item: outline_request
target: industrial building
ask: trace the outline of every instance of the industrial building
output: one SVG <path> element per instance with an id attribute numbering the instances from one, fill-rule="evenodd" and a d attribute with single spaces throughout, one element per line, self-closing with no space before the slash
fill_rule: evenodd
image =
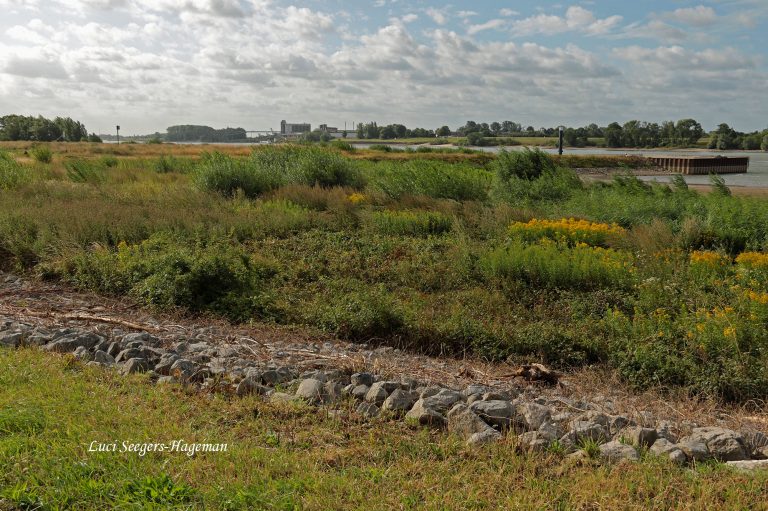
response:
<path id="1" fill-rule="evenodd" d="M 308 133 L 311 132 L 311 124 L 307 123 L 288 123 L 283 119 L 280 124 L 281 128 L 280 133 L 283 135 L 288 135 Z"/>

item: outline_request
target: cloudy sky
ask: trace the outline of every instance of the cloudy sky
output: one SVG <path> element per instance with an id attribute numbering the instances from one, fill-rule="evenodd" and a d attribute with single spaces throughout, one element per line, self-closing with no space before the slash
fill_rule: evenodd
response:
<path id="1" fill-rule="evenodd" d="M 708 129 L 723 121 L 743 131 L 768 128 L 768 0 L 595 0 L 576 3 L 479 0 L 445 3 L 429 0 L 0 0 L 0 114 L 14 113 L 71 116 L 84 122 L 90 131 L 109 132 L 120 123 L 124 134 L 164 131 L 169 125 L 190 123 L 258 129 L 279 128 L 279 120 L 340 126 L 366 120 L 434 128 L 446 123 L 454 129 L 469 119 L 480 121 L 511 120 L 533 126 L 578 125 L 635 119 L 654 121 L 694 117 Z"/>

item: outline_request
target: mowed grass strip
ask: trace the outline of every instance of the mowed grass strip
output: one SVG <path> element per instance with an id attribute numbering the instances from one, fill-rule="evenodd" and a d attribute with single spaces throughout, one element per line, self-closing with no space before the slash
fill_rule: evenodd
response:
<path id="1" fill-rule="evenodd" d="M 398 420 L 380 419 L 372 423 L 358 422 L 352 415 L 344 419 L 298 404 L 275 405 L 256 398 L 231 399 L 227 396 L 188 392 L 177 386 L 154 386 L 143 376 L 122 377 L 111 371 L 85 367 L 78 361 L 33 350 L 0 350 L 0 509 L 445 509 L 764 509 L 768 500 L 768 473 L 742 474 L 713 463 L 693 470 L 679 468 L 662 459 L 647 456 L 639 463 L 608 466 L 591 461 L 577 467 L 556 454 L 534 455 L 516 453 L 514 440 L 480 449 L 469 449 L 452 436 L 413 429 Z M 91 442 L 143 443 L 175 441 L 228 444 L 228 451 L 188 456 L 181 452 L 165 453 L 87 452 Z"/>

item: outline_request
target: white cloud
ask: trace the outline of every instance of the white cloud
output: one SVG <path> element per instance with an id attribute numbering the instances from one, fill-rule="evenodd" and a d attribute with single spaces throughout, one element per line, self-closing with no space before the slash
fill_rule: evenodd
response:
<path id="1" fill-rule="evenodd" d="M 477 33 L 485 30 L 501 28 L 507 24 L 507 21 L 502 19 L 493 19 L 481 24 L 470 25 L 467 30 L 467 34 L 473 35 Z"/>
<path id="2" fill-rule="evenodd" d="M 508 8 L 503 8 L 499 10 L 499 14 L 502 16 L 507 17 L 516 16 L 520 14 L 519 12 Z"/>
<path id="3" fill-rule="evenodd" d="M 442 25 L 446 24 L 448 20 L 446 15 L 444 11 L 436 8 L 430 7 L 425 10 L 426 14 L 438 25 Z"/>
<path id="4" fill-rule="evenodd" d="M 699 5 L 695 7 L 677 9 L 670 13 L 666 13 L 664 17 L 670 20 L 694 26 L 701 27 L 712 25 L 717 22 L 717 15 L 714 9 L 707 6 Z"/>
<path id="5" fill-rule="evenodd" d="M 624 20 L 622 16 L 616 15 L 601 19 L 597 19 L 591 11 L 579 6 L 571 6 L 566 11 L 565 16 L 542 14 L 514 21 L 512 25 L 512 33 L 517 36 L 526 36 L 536 34 L 542 34 L 551 35 L 565 32 L 574 31 L 590 35 L 606 34 L 618 26 Z"/>

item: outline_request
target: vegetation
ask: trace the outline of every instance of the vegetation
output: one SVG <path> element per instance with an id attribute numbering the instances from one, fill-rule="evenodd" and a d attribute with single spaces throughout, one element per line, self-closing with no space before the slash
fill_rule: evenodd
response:
<path id="1" fill-rule="evenodd" d="M 55 117 L 54 121 L 40 116 L 36 117 L 16 115 L 7 115 L 0 117 L 0 141 L 34 141 L 47 142 L 60 140 L 72 142 L 87 141 L 89 136 L 85 126 L 81 123 L 70 118 Z"/>
<path id="2" fill-rule="evenodd" d="M 765 199 L 731 196 L 723 182 L 715 180 L 712 194 L 692 192 L 680 178 L 670 186 L 644 183 L 631 176 L 617 176 L 612 182 L 584 183 L 559 160 L 535 150 L 493 155 L 470 152 L 350 150 L 342 144 L 220 148 L 215 153 L 196 146 L 94 146 L 87 144 L 52 144 L 50 164 L 22 157 L 32 146 L 16 143 L 0 159 L 0 265 L 112 295 L 127 296 L 150 307 L 182 309 L 192 314 L 211 312 L 236 321 L 262 321 L 321 329 L 354 341 L 377 340 L 428 353 L 468 353 L 494 360 L 539 361 L 563 368 L 595 363 L 612 368 L 633 386 L 683 387 L 692 392 L 740 402 L 763 397 L 768 390 L 768 210 Z"/>
<path id="3" fill-rule="evenodd" d="M 680 508 L 752 509 L 761 507 L 767 499 L 768 475 L 742 474 L 711 463 L 692 471 L 646 454 L 640 463 L 611 466 L 567 464 L 554 448 L 550 454 L 519 454 L 512 434 L 509 441 L 478 449 L 467 449 L 458 438 L 411 428 L 401 421 L 384 418 L 365 424 L 296 404 L 273 404 L 254 397 L 231 400 L 219 395 L 188 393 L 173 386 L 154 386 L 142 375 L 121 376 L 115 372 L 89 367 L 77 360 L 32 350 L 0 351 L 0 509 L 221 509 L 230 511 L 252 509 L 390 509 L 587 508 L 667 509 Z M 200 453 L 191 457 L 183 452 L 122 453 L 122 443 L 170 443 L 174 441 L 227 444 L 227 451 Z M 88 452 L 92 444 L 117 442 L 117 452 Z"/>

